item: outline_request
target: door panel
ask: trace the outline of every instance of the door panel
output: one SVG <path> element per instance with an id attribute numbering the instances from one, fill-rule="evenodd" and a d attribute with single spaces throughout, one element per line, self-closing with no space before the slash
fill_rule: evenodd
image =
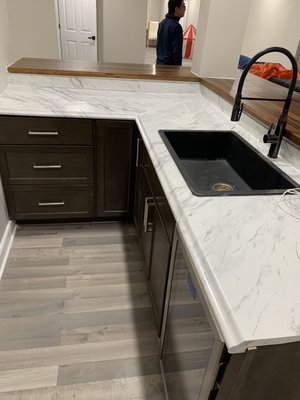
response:
<path id="1" fill-rule="evenodd" d="M 177 241 L 174 263 L 171 267 L 175 267 L 170 274 L 171 284 L 171 289 L 166 321 L 163 343 L 162 358 L 161 356 L 168 397 L 169 400 L 198 400 L 204 380 L 209 361 L 212 353 L 215 340 L 214 335 L 199 295 L 199 290 L 196 284 L 196 280 L 191 271 L 186 260 L 181 243 Z M 201 392 L 201 399 L 208 400 L 208 396 L 203 397 Z"/>
<path id="2" fill-rule="evenodd" d="M 56 219 L 92 218 L 94 215 L 94 193 L 93 186 L 87 185 L 70 186 L 40 185 L 12 185 L 7 188 L 7 199 L 11 217 L 17 220 L 34 220 L 43 219 L 47 220 Z"/>
<path id="3" fill-rule="evenodd" d="M 154 198 L 147 180 L 143 173 L 142 188 L 142 220 L 141 241 L 145 259 L 145 272 L 148 279 L 149 276 L 152 247 L 153 227 L 153 223 L 155 211 L 155 205 Z"/>
<path id="4" fill-rule="evenodd" d="M 96 0 L 58 0 L 59 8 L 60 30 L 62 54 L 62 58 L 66 60 L 74 60 L 97 61 L 97 19 Z"/>
<path id="5" fill-rule="evenodd" d="M 77 44 L 76 42 L 67 40 L 65 43 L 65 53 L 67 57 L 68 60 L 74 60 L 78 59 L 77 50 Z"/>
<path id="6" fill-rule="evenodd" d="M 134 124 L 130 121 L 103 121 L 97 120 L 97 172 L 98 176 L 97 181 L 97 216 L 102 217 L 128 217 L 132 215 L 133 198 L 135 165 L 136 144 L 134 128 Z"/>
<path id="7" fill-rule="evenodd" d="M 83 60 L 91 60 L 93 57 L 93 47 L 88 42 L 84 43 L 82 41 L 82 46 Z"/>
<path id="8" fill-rule="evenodd" d="M 29 149 L 23 146 L 1 146 L 0 159 L 0 163 L 2 171 L 2 180 L 4 184 L 77 184 L 93 184 L 93 153 L 92 148 L 73 146 L 65 146 L 61 147 L 57 146 L 50 147 L 46 146 L 33 146 Z"/>
<path id="9" fill-rule="evenodd" d="M 139 136 L 137 139 L 137 147 L 136 170 L 136 178 L 134 202 L 133 215 L 135 224 L 137 231 L 138 236 L 141 237 L 143 224 L 144 199 L 143 196 L 143 180 L 147 178 L 144 177 L 143 162 L 144 145 L 142 140 Z"/>
<path id="10" fill-rule="evenodd" d="M 63 10 L 65 17 L 65 27 L 67 31 L 74 31 L 76 30 L 75 13 L 75 0 L 65 0 L 65 2 L 60 2 L 63 3 Z"/>
<path id="11" fill-rule="evenodd" d="M 154 213 L 152 248 L 152 253 L 149 277 L 149 289 L 152 300 L 153 307 L 158 334 L 160 336 L 162 318 L 165 299 L 165 295 L 169 266 L 169 261 L 171 245 L 168 238 L 166 231 L 158 211 Z"/>

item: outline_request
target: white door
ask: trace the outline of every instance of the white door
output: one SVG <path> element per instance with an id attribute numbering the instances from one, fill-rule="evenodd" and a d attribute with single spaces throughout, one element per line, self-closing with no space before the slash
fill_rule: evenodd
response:
<path id="1" fill-rule="evenodd" d="M 60 27 L 61 49 L 62 59 L 67 60 L 74 60 L 97 61 L 97 23 L 96 0 L 58 0 Z"/>

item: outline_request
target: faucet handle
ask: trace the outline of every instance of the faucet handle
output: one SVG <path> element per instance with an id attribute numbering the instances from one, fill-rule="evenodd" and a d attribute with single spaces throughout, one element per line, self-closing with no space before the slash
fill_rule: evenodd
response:
<path id="1" fill-rule="evenodd" d="M 275 128 L 274 123 L 272 123 L 269 128 L 268 131 L 268 133 L 266 134 L 273 136 L 275 132 Z"/>
<path id="2" fill-rule="evenodd" d="M 275 135 L 275 132 L 276 128 L 274 128 L 274 124 L 272 123 L 267 133 L 263 137 L 263 142 L 266 143 L 277 143 L 278 139 L 277 135 Z"/>
<path id="3" fill-rule="evenodd" d="M 242 113 L 243 111 L 243 103 L 241 104 L 234 104 L 231 117 L 231 121 L 239 121 Z"/>

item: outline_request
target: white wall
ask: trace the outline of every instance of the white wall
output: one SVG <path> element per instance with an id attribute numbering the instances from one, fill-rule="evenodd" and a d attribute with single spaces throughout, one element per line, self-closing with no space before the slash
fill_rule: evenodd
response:
<path id="1" fill-rule="evenodd" d="M 122 1 L 102 0 L 102 20 L 97 22 L 102 25 L 103 39 L 103 56 L 99 58 L 105 62 L 136 63 L 143 63 L 145 55 L 146 29 L 147 13 L 147 0 L 130 0 Z"/>
<path id="2" fill-rule="evenodd" d="M 10 25 L 11 42 L 13 43 L 12 50 L 12 55 L 13 61 L 22 57 L 47 58 L 60 58 L 57 33 L 56 8 L 56 0 L 9 0 L 7 3 Z"/>
<path id="3" fill-rule="evenodd" d="M 161 16 L 161 19 L 163 19 L 165 15 L 168 11 L 168 0 L 162 0 Z"/>
<path id="4" fill-rule="evenodd" d="M 0 93 L 4 89 L 7 83 L 7 76 L 6 67 L 9 63 L 10 59 L 9 55 L 9 51 L 11 47 L 10 32 L 7 7 L 7 0 L 0 0 Z"/>
<path id="5" fill-rule="evenodd" d="M 201 0 L 199 12 L 199 16 L 197 28 L 197 33 L 193 56 L 192 71 L 201 77 L 234 78 L 237 73 L 237 66 L 242 45 L 251 0 L 222 0 L 222 3 L 218 0 Z"/>
<path id="6" fill-rule="evenodd" d="M 300 37 L 300 0 L 252 0 L 252 2 L 250 10 L 242 48 L 242 54 L 252 57 L 256 53 L 268 47 L 275 46 L 285 47 L 295 54 Z M 280 62 L 284 65 L 289 68 L 290 64 L 288 60 L 285 56 L 268 54 L 264 59 L 273 62 Z"/>
<path id="7" fill-rule="evenodd" d="M 162 0 L 148 0 L 149 6 L 149 11 L 148 16 L 149 20 L 154 21 L 159 21 L 163 18 L 161 18 Z"/>
<path id="8" fill-rule="evenodd" d="M 197 28 L 199 12 L 200 2 L 202 0 L 188 0 L 188 5 L 186 19 L 186 24 L 187 26 L 192 25 L 196 28 Z"/>
<path id="9" fill-rule="evenodd" d="M 0 0 L 0 93 L 4 89 L 7 83 L 7 78 L 6 67 L 10 60 L 9 57 L 10 39 L 9 24 L 8 20 L 7 3 L 8 0 Z M 4 232 L 9 221 L 6 206 L 1 179 L 0 180 L 0 244 L 2 239 Z"/>
<path id="10" fill-rule="evenodd" d="M 197 26 L 199 13 L 199 9 L 201 0 L 186 0 L 187 5 L 188 5 L 184 19 L 185 21 L 183 28 L 184 29 L 190 25 L 194 25 L 195 29 Z M 157 21 L 161 21 L 165 16 L 165 15 L 168 11 L 168 0 L 149 0 L 150 4 L 150 8 L 155 6 L 155 7 L 158 17 Z M 179 21 L 183 22 L 183 18 Z M 159 5 L 159 10 L 158 8 Z"/>
<path id="11" fill-rule="evenodd" d="M 8 63 L 22 57 L 59 58 L 59 51 L 56 26 L 55 9 L 56 0 L 0 0 L 0 31 L 1 35 L 0 41 L 5 42 L 5 47 L 9 47 L 9 59 Z M 125 2 L 108 0 L 97 0 L 98 6 L 98 45 L 99 61 L 134 62 L 143 62 L 143 49 L 146 23 L 147 19 L 147 0 L 129 0 Z M 300 25 L 299 21 L 300 9 L 300 0 L 252 0 L 241 53 L 250 56 L 267 47 L 275 45 L 286 47 L 295 53 L 300 36 Z M 150 4 L 151 19 L 161 20 L 167 10 L 167 0 L 149 0 Z M 198 13 L 200 0 L 188 0 L 189 4 L 187 12 L 187 25 L 192 24 L 197 27 Z M 284 56 L 270 55 L 266 58 L 271 61 L 278 61 L 287 66 L 288 62 Z M 226 16 L 219 26 L 215 27 L 217 36 L 222 39 L 222 29 L 227 29 L 226 22 Z M 7 56 L 3 57 L 4 47 L 2 46 L 0 57 L 0 69 L 7 60 Z M 219 4 L 220 19 L 222 19 L 222 7 L 228 0 L 222 0 Z M 0 87 L 6 84 L 3 72 L 0 76 Z M 231 43 L 225 43 L 224 50 L 230 50 Z M 233 9 L 233 14 L 238 24 L 239 16 Z M 3 21 L 8 11 L 9 15 L 9 23 L 7 18 Z M 10 35 L 6 34 L 10 29 Z M 214 52 L 213 46 L 210 52 Z"/>

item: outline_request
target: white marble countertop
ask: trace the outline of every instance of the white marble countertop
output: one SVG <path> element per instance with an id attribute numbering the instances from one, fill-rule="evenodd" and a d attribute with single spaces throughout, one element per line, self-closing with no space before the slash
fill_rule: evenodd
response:
<path id="1" fill-rule="evenodd" d="M 245 116 L 239 124 L 230 121 L 230 106 L 205 89 L 196 84 L 132 81 L 106 79 L 28 76 L 11 74 L 9 86 L 0 94 L 0 114 L 11 115 L 51 116 L 95 118 L 135 119 L 137 123 L 158 175 L 193 263 L 193 267 L 215 322 L 230 353 L 243 352 L 247 347 L 300 341 L 300 250 L 299 197 L 292 199 L 298 206 L 298 219 L 288 213 L 295 213 L 287 203 L 282 203 L 280 196 L 197 197 L 192 195 L 158 133 L 158 129 L 227 129 L 236 131 L 264 154 L 268 152 L 268 146 L 261 143 L 261 135 L 266 129 Z M 286 142 L 282 146 L 282 156 L 274 162 L 300 184 L 300 151 Z M 283 212 L 278 203 L 287 211 Z"/>

